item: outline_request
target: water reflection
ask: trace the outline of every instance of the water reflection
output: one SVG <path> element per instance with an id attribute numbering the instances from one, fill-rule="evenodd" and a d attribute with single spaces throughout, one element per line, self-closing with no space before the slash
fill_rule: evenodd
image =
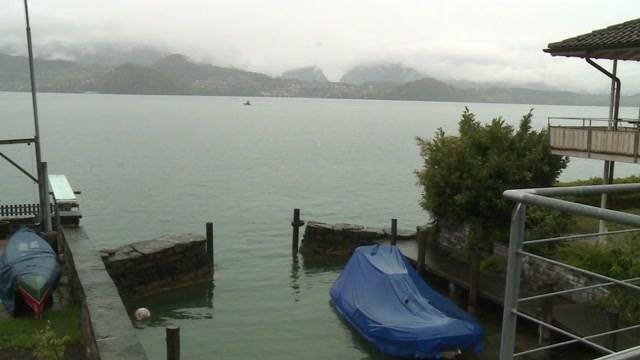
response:
<path id="1" fill-rule="evenodd" d="M 306 254 L 302 254 L 303 263 L 303 267 L 305 274 L 311 274 L 324 272 L 339 271 L 341 270 L 349 259 L 349 255 L 341 256 L 330 256 L 322 255 Z"/>
<path id="2" fill-rule="evenodd" d="M 299 260 L 296 254 L 292 259 L 290 280 L 290 285 L 293 292 L 293 296 L 294 302 L 300 302 L 300 290 L 299 277 L 300 265 Z"/>
<path id="3" fill-rule="evenodd" d="M 172 320 L 197 319 L 213 319 L 213 298 L 215 285 L 213 281 L 207 282 L 193 285 L 175 290 L 163 292 L 140 298 L 130 299 L 124 299 L 125 306 L 132 321 L 136 327 L 162 327 L 170 325 Z M 151 311 L 152 317 L 147 321 L 143 322 L 139 322 L 133 318 L 133 314 L 138 307 L 146 307 Z"/>

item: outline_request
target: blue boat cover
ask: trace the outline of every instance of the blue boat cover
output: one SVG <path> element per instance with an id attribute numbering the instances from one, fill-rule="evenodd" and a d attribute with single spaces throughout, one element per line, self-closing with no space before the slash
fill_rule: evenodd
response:
<path id="1" fill-rule="evenodd" d="M 422 358 L 439 358 L 440 352 L 472 348 L 478 353 L 482 351 L 483 343 L 483 332 L 477 321 L 446 298 L 428 286 L 411 266 L 396 246 L 384 245 L 374 245 L 358 247 L 330 291 L 331 299 L 338 313 L 366 339 L 382 351 L 392 356 Z"/>
<path id="2" fill-rule="evenodd" d="M 60 275 L 60 270 L 56 254 L 47 242 L 30 229 L 25 228 L 21 228 L 12 235 L 7 243 L 3 253 L 0 257 L 0 299 L 8 313 L 13 315 L 15 311 L 15 293 L 19 279 L 23 276 L 32 274 L 44 276 L 47 280 L 49 289 L 55 289 L 58 283 Z"/>

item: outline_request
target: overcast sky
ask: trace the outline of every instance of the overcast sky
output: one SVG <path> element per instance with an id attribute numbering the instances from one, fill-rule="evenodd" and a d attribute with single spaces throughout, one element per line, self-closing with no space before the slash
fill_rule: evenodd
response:
<path id="1" fill-rule="evenodd" d="M 540 50 L 549 43 L 632 19 L 640 16 L 640 1 L 564 1 L 558 0 L 516 1 L 449 0 L 445 1 L 413 0 L 271 0 L 267 1 L 231 0 L 181 0 L 30 0 L 30 9 L 36 56 L 39 50 L 54 43 L 88 49 L 95 43 L 147 45 L 185 54 L 198 60 L 276 75 L 287 69 L 309 65 L 319 65 L 331 80 L 337 80 L 351 66 L 365 62 L 399 62 L 417 69 L 435 78 L 522 84 L 543 83 L 564 89 L 607 93 L 610 81 L 580 59 L 553 58 Z M 0 13 L 0 45 L 21 44 L 24 37 L 23 0 L 4 0 Z M 628 62 L 618 66 L 624 93 L 640 93 L 640 63 Z M 57 57 L 69 57 L 73 55 L 59 50 Z M 602 61 L 609 68 L 611 61 Z"/>

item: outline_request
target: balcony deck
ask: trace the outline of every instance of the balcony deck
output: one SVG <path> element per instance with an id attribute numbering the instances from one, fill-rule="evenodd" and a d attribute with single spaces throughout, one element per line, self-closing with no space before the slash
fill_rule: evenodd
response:
<path id="1" fill-rule="evenodd" d="M 553 154 L 573 157 L 617 161 L 615 162 L 638 163 L 640 152 L 639 146 L 640 132 L 639 121 L 635 119 L 631 120 L 619 119 L 617 129 L 608 129 L 606 119 L 572 118 L 550 118 L 549 124 L 550 146 Z M 574 124 L 566 125 L 551 125 L 551 120 L 571 120 Z"/>

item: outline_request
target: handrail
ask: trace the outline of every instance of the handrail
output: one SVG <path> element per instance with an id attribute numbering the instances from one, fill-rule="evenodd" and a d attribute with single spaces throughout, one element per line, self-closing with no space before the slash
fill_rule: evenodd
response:
<path id="1" fill-rule="evenodd" d="M 550 126 L 555 126 L 550 124 L 552 120 L 553 121 L 567 120 L 568 121 L 582 121 L 584 126 L 585 121 L 594 122 L 609 122 L 609 118 L 597 117 L 561 117 L 551 116 L 547 118 Z M 640 123 L 640 119 L 636 118 L 618 118 L 617 121 L 620 122 L 624 122 L 636 125 L 636 124 Z"/>
<path id="2" fill-rule="evenodd" d="M 500 359 L 505 360 L 531 353 L 573 343 L 580 342 L 606 354 L 612 354 L 611 359 L 626 359 L 629 353 L 624 351 L 616 352 L 591 340 L 595 338 L 637 328 L 638 326 L 629 327 L 587 336 L 579 336 L 558 328 L 546 322 L 524 314 L 518 310 L 519 304 L 524 301 L 539 299 L 606 286 L 615 285 L 639 291 L 640 285 L 636 283 L 640 278 L 635 278 L 620 280 L 529 252 L 523 250 L 525 233 L 526 213 L 527 204 L 558 210 L 567 213 L 584 216 L 637 227 L 640 226 L 640 216 L 619 211 L 595 207 L 553 197 L 640 192 L 640 183 L 634 184 L 601 185 L 522 189 L 507 190 L 503 193 L 504 197 L 515 202 L 511 222 L 504 304 L 500 354 Z M 549 291 L 542 294 L 520 298 L 519 293 L 522 261 L 525 257 L 535 261 L 540 261 L 581 273 L 600 280 L 600 283 L 556 291 Z M 515 353 L 515 337 L 517 318 L 523 318 L 570 337 L 569 341 L 539 347 Z M 527 243 L 578 240 L 586 237 L 581 235 L 573 235 L 534 240 Z M 601 237 L 609 233 L 587 234 L 594 237 Z M 619 231 L 614 233 L 638 231 L 637 229 Z M 635 350 L 630 353 L 636 355 L 639 351 Z"/>

